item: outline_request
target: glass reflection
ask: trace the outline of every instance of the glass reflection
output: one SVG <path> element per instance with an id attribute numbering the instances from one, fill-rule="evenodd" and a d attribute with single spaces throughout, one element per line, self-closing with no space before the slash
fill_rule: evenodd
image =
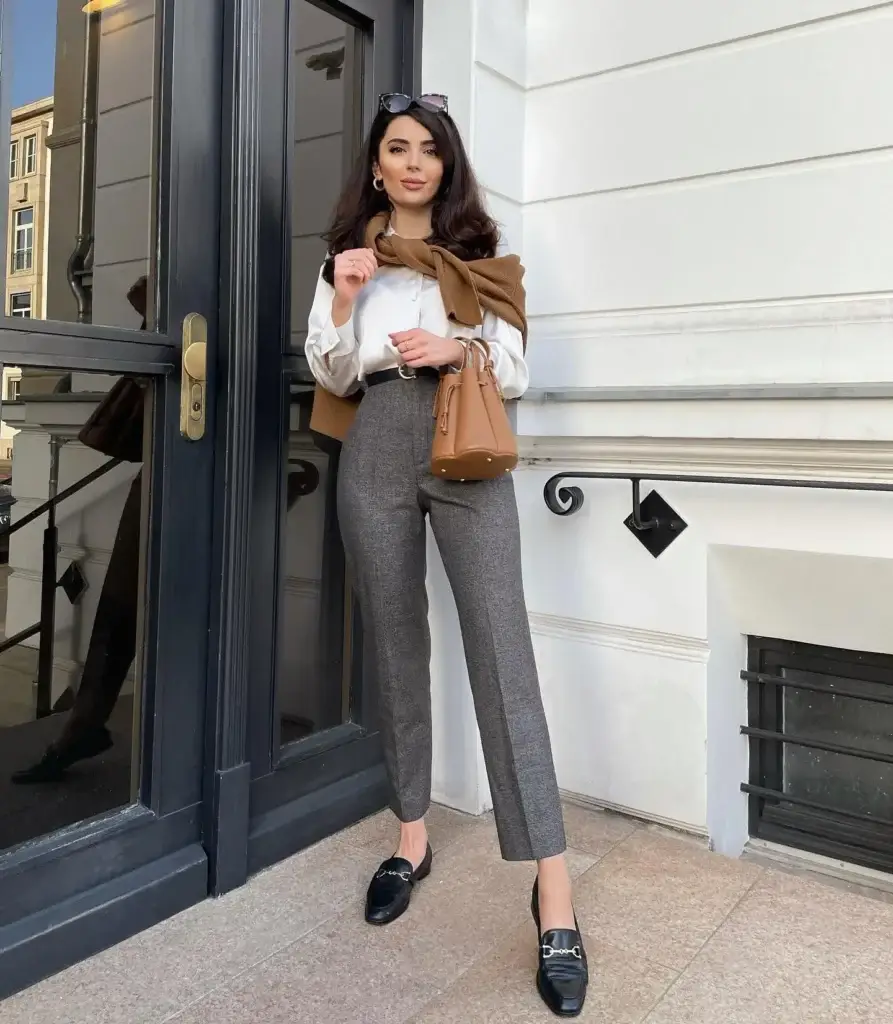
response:
<path id="1" fill-rule="evenodd" d="M 361 47 L 357 30 L 303 0 L 292 5 L 292 68 L 294 124 L 294 143 L 291 176 L 292 215 L 292 303 L 291 346 L 302 357 L 307 321 L 320 266 L 327 252 L 322 236 L 354 157 L 359 129 L 358 117 L 361 106 Z"/>
<path id="2" fill-rule="evenodd" d="M 282 623 L 278 663 L 277 697 L 283 743 L 292 742 L 319 731 L 339 725 L 348 719 L 349 681 L 346 674 L 350 661 L 344 640 L 350 635 L 350 607 L 346 602 L 345 569 L 336 512 L 335 495 L 338 455 L 319 450 L 308 430 L 312 388 L 294 381 L 289 387 L 291 415 L 287 449 L 285 534 L 281 567 L 280 613 Z"/>
<path id="3" fill-rule="evenodd" d="M 277 696 L 283 744 L 348 721 L 351 612 L 335 504 L 338 450 L 322 451 L 308 429 L 313 380 L 306 368 L 290 377 L 288 442 L 285 455 L 286 505 L 285 531 L 281 569 L 280 613 L 281 623 Z M 303 0 L 291 4 L 292 69 L 294 125 L 292 171 L 292 265 L 290 346 L 302 359 L 307 319 L 326 246 L 321 237 L 350 166 L 358 140 L 362 77 L 359 31 Z"/>
<path id="4" fill-rule="evenodd" d="M 787 679 L 831 685 L 840 688 L 838 693 L 823 693 L 786 686 L 782 692 L 782 711 L 785 731 L 795 735 L 808 736 L 827 743 L 880 752 L 881 757 L 893 755 L 893 706 L 860 699 L 853 692 L 885 698 L 889 697 L 889 683 L 862 679 L 854 686 L 853 680 L 830 674 L 821 675 L 785 669 L 783 674 Z M 783 788 L 785 793 L 850 812 L 875 816 L 880 820 L 893 820 L 893 765 L 861 758 L 787 744 L 783 748 Z"/>
<path id="5" fill-rule="evenodd" d="M 95 13 L 86 13 L 78 0 L 9 0 L 9 61 L 4 61 L 7 91 L 12 96 L 7 224 L 5 315 L 138 329 L 142 325 L 126 295 L 133 282 L 146 277 L 149 282 L 146 318 L 149 329 L 155 329 L 153 247 L 156 0 L 114 0 L 101 4 Z"/>
<path id="6" fill-rule="evenodd" d="M 136 651 L 143 609 L 141 580 L 144 545 L 143 425 L 149 393 L 146 382 L 92 372 L 52 373 L 4 368 L 0 420 L 0 728 L 0 850 L 128 804 L 137 798 L 140 673 Z M 53 391 L 44 390 L 48 378 L 57 381 Z"/>

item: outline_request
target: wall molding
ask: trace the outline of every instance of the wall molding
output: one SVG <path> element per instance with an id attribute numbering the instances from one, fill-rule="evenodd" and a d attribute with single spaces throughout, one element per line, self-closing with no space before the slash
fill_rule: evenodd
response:
<path id="1" fill-rule="evenodd" d="M 714 385 L 571 387 L 531 388 L 523 396 L 524 402 L 555 403 L 578 402 L 650 402 L 756 401 L 851 399 L 893 399 L 893 383 L 872 383 L 796 384 L 751 384 Z"/>
<path id="2" fill-rule="evenodd" d="M 321 580 L 315 579 L 288 575 L 284 577 L 283 586 L 283 590 L 284 594 L 308 599 L 318 600 L 321 592 Z"/>
<path id="3" fill-rule="evenodd" d="M 736 439 L 716 438 L 598 437 L 547 437 L 521 436 L 518 441 L 522 468 L 547 467 L 633 472 L 647 478 L 648 472 L 772 478 L 874 482 L 889 482 L 893 477 L 893 442 Z"/>
<path id="4" fill-rule="evenodd" d="M 60 541 L 58 551 L 58 560 L 66 560 L 71 563 L 77 563 L 82 566 L 89 564 L 101 566 L 107 569 L 112 553 L 112 549 L 103 547 L 85 547 L 76 544 Z"/>
<path id="5" fill-rule="evenodd" d="M 860 18 L 890 6 L 890 0 L 875 0 L 875 2 L 864 2 L 855 8 L 823 14 L 792 22 L 771 25 L 728 38 L 712 39 L 695 45 L 641 57 L 619 64 L 606 63 L 597 65 L 594 71 L 556 79 L 546 79 L 528 75 L 526 86 L 528 92 L 541 91 L 591 78 L 624 73 L 637 74 L 641 68 L 659 64 L 673 64 L 690 60 L 697 55 L 725 49 L 737 50 L 750 45 L 762 45 L 766 39 L 776 36 L 789 37 L 813 32 L 829 23 Z"/>
<path id="6" fill-rule="evenodd" d="M 480 69 L 522 93 L 526 94 L 527 88 L 525 82 L 520 82 L 504 71 L 498 69 L 488 62 L 476 57 L 474 64 L 474 68 Z"/>
<path id="7" fill-rule="evenodd" d="M 530 315 L 531 337 L 536 341 L 659 335 L 748 331 L 764 329 L 799 328 L 848 324 L 893 323 L 893 294 L 870 294 L 862 296 L 841 296 L 794 300 L 760 301 L 681 307 L 660 307 L 649 309 Z"/>
<path id="8" fill-rule="evenodd" d="M 682 840 L 692 837 L 708 839 L 708 831 L 706 825 L 699 825 L 646 812 L 641 809 L 597 799 L 571 791 L 559 789 L 563 800 L 589 809 L 617 814 L 642 824 L 647 827 L 658 827 L 678 834 L 673 837 Z"/>
<path id="9" fill-rule="evenodd" d="M 624 626 L 530 611 L 529 616 L 531 632 L 534 636 L 544 636 L 556 639 L 587 643 L 595 646 L 663 658 L 706 665 L 709 655 L 709 647 L 706 639 L 628 626 Z"/>

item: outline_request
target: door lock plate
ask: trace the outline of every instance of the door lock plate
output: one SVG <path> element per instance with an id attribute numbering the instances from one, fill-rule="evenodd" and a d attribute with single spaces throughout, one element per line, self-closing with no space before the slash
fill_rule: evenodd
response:
<path id="1" fill-rule="evenodd" d="M 207 397 L 207 320 L 198 313 L 189 313 L 183 323 L 180 424 L 181 435 L 189 440 L 195 441 L 201 439 L 205 432 Z"/>

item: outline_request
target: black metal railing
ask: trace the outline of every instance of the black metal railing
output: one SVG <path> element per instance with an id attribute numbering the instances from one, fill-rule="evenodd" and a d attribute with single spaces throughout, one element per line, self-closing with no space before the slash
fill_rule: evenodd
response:
<path id="1" fill-rule="evenodd" d="M 569 516 L 579 511 L 584 503 L 584 494 L 579 486 L 564 484 L 568 479 L 619 480 L 631 483 L 631 513 L 623 523 L 653 556 L 657 557 L 686 529 L 689 524 L 653 489 L 645 499 L 640 498 L 642 481 L 658 482 L 731 485 L 761 487 L 872 492 L 893 492 L 893 482 L 857 481 L 835 481 L 791 478 L 727 476 L 691 474 L 650 473 L 629 471 L 597 471 L 570 470 L 553 475 L 544 486 L 544 500 L 550 511 L 559 516 Z"/>
<path id="2" fill-rule="evenodd" d="M 40 623 L 37 623 L 0 642 L 0 654 L 22 643 L 36 634 L 40 631 Z"/>
<path id="3" fill-rule="evenodd" d="M 121 464 L 121 459 L 111 459 L 63 490 L 56 492 L 58 463 L 55 450 L 52 463 L 49 499 L 4 529 L 0 530 L 0 537 L 10 536 L 41 517 L 47 516 L 43 536 L 40 617 L 39 621 L 0 643 L 0 654 L 39 634 L 37 677 L 35 681 L 35 712 L 38 719 L 52 714 L 52 682 L 55 623 L 55 596 L 57 589 L 62 588 L 73 602 L 86 585 L 79 571 L 74 571 L 71 565 L 61 578 L 57 578 L 58 530 L 56 523 L 56 508 L 62 502 L 76 494 Z"/>
<path id="4" fill-rule="evenodd" d="M 641 481 L 681 483 L 713 484 L 827 490 L 893 492 L 893 482 L 857 481 L 833 481 L 811 479 L 680 474 L 622 471 L 582 471 L 570 470 L 553 475 L 544 486 L 544 500 L 552 513 L 564 516 L 572 514 L 579 510 L 585 501 L 582 490 L 577 486 L 562 487 L 563 481 L 573 479 L 623 480 L 632 483 L 634 507 L 637 501 Z M 650 524 L 641 522 L 639 528 L 648 529 Z"/>

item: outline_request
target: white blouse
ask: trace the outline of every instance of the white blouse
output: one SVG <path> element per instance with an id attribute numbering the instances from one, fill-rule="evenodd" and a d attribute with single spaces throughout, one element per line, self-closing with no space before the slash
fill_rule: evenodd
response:
<path id="1" fill-rule="evenodd" d="M 485 310 L 483 324 L 473 328 L 450 322 L 447 317 L 437 281 L 411 269 L 399 267 L 380 267 L 358 296 L 350 320 L 339 328 L 334 326 L 331 313 L 334 290 L 320 275 L 310 313 L 305 351 L 311 371 L 318 382 L 333 394 L 345 396 L 355 392 L 369 373 L 400 366 L 401 359 L 388 334 L 421 327 L 438 337 L 461 338 L 482 337 L 490 346 L 496 374 L 507 400 L 520 397 L 528 387 L 529 375 L 524 358 L 521 332 L 490 312 Z"/>

